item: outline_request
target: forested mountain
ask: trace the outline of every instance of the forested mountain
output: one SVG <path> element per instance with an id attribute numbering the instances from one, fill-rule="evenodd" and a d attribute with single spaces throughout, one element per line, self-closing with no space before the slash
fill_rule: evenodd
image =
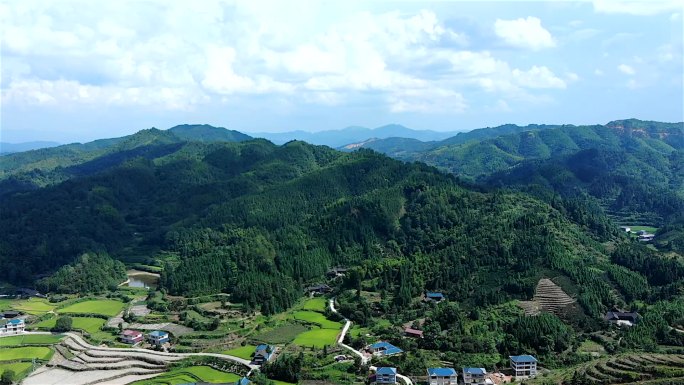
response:
<path id="1" fill-rule="evenodd" d="M 98 140 L 83 144 L 77 143 L 11 154 L 0 157 L 0 195 L 47 186 L 67 180 L 74 177 L 90 175 L 120 164 L 128 160 L 140 157 L 151 159 L 172 153 L 181 148 L 186 141 L 216 142 L 236 142 L 251 139 L 248 135 L 222 128 L 205 125 L 180 125 L 164 131 L 153 128 L 141 131 L 132 135 L 116 138 Z"/>
<path id="2" fill-rule="evenodd" d="M 352 143 L 362 142 L 372 138 L 377 139 L 381 139 L 394 137 L 409 138 L 424 141 L 430 141 L 441 140 L 453 136 L 456 132 L 442 132 L 427 130 L 415 130 L 396 124 L 391 124 L 371 129 L 366 127 L 352 126 L 337 130 L 317 131 L 319 132 L 296 131 L 276 133 L 269 133 L 263 132 L 250 134 L 253 136 L 267 139 L 277 144 L 282 144 L 292 140 L 301 140 L 312 144 L 325 145 L 336 148 Z"/>
<path id="3" fill-rule="evenodd" d="M 105 252 L 124 261 L 155 263 L 163 265 L 161 285 L 172 293 L 192 295 L 223 291 L 268 314 L 288 308 L 300 295 L 301 285 L 321 279 L 328 268 L 336 265 L 357 266 L 352 278 L 369 280 L 393 295 L 397 305 L 405 304 L 426 289 L 441 289 L 451 298 L 477 306 L 488 306 L 516 298 L 529 299 L 540 276 L 564 276 L 579 287 L 579 303 L 592 318 L 628 299 L 623 282 L 611 279 L 608 273 L 637 278 L 642 274 L 614 265 L 600 241 L 626 242 L 606 217 L 579 202 L 556 197 L 545 202 L 519 192 L 479 192 L 460 185 L 454 178 L 422 164 L 406 164 L 368 150 L 346 153 L 295 141 L 279 147 L 261 139 L 237 143 L 170 142 L 179 148 L 151 156 L 139 156 L 92 175 L 73 178 L 56 185 L 24 193 L 8 195 L 1 199 L 0 263 L 4 266 L 0 279 L 16 283 L 30 282 L 35 274 L 53 271 L 85 252 Z M 669 298 L 662 288 L 683 279 L 675 268 L 674 276 L 641 288 L 661 298 Z M 161 142 L 172 133 L 140 132 Z"/>

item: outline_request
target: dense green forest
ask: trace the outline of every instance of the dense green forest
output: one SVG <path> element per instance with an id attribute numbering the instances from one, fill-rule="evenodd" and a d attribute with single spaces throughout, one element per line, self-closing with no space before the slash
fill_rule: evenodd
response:
<path id="1" fill-rule="evenodd" d="M 0 280 L 55 292 L 80 293 L 104 291 L 126 279 L 123 262 L 155 265 L 161 269 L 160 286 L 165 293 L 190 297 L 225 292 L 248 313 L 277 314 L 298 303 L 306 285 L 323 281 L 327 270 L 336 265 L 350 268 L 345 277 L 331 283 L 342 313 L 360 327 L 372 328 L 374 335 L 416 353 L 386 361 L 408 373 L 424 373 L 425 362 L 433 356 L 462 365 L 502 365 L 501 357 L 523 351 L 536 354 L 551 368 L 583 361 L 576 351 L 585 338 L 611 329 L 601 320 L 608 309 L 634 309 L 643 314 L 643 322 L 604 345 L 613 352 L 634 349 L 657 350 L 660 345 L 683 346 L 684 336 L 672 327 L 684 324 L 684 265 L 679 255 L 669 255 L 624 236 L 614 220 L 619 215 L 635 215 L 664 223 L 658 233 L 676 234 L 683 222 L 678 187 L 681 182 L 680 152 L 620 151 L 610 148 L 587 149 L 546 159 L 530 160 L 476 183 L 419 162 L 405 163 L 368 149 L 346 153 L 297 141 L 278 146 L 261 139 L 233 142 L 215 138 L 212 129 L 195 125 L 187 129 L 184 140 L 167 131 L 145 130 L 115 145 L 130 141 L 129 150 L 114 151 L 68 167 L 90 170 L 58 181 L 63 169 L 37 171 L 49 176 L 45 187 L 8 191 L 0 197 L 0 265 Z M 540 278 L 551 278 L 577 302 L 562 312 L 529 317 L 514 303 L 532 298 Z M 291 381 L 298 375 L 286 367 L 310 365 L 299 355 L 289 355 L 266 369 L 276 378 Z M 396 327 L 373 325 L 380 317 L 397 326 L 427 316 L 421 327 L 427 337 L 418 341 L 404 339 Z M 426 290 L 441 291 L 449 300 L 434 306 L 419 300 Z M 369 343 L 359 334 L 347 342 L 356 347 Z M 651 169 L 638 168 L 651 155 Z M 678 251 L 676 235 L 666 245 Z M 548 133 L 566 128 L 548 128 L 538 131 Z M 35 282 L 37 275 L 52 274 Z"/>

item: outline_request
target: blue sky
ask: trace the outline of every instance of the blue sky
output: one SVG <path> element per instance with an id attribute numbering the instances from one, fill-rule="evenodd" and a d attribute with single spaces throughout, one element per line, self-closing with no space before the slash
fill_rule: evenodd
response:
<path id="1" fill-rule="evenodd" d="M 0 2 L 1 54 L 1 141 L 53 140 L 67 142 L 125 135 L 149 127 L 167 128 L 180 123 L 207 123 L 247 132 L 338 129 L 351 125 L 373 127 L 396 122 L 416 129 L 459 131 L 508 123 L 601 123 L 629 117 L 666 121 L 683 121 L 683 1 L 472 2 L 302 1 L 22 1 Z"/>

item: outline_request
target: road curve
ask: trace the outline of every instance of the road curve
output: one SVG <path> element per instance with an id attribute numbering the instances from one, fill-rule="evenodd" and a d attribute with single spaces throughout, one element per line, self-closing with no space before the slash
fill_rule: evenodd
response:
<path id="1" fill-rule="evenodd" d="M 346 334 L 351 326 L 351 321 L 343 316 L 341 317 L 345 320 L 345 324 L 339 337 L 337 341 L 338 345 L 352 352 L 357 356 L 361 358 L 363 364 L 367 364 L 370 359 L 363 355 L 360 351 L 356 350 L 349 346 L 343 343 L 344 338 Z M 329 300 L 329 306 L 331 311 L 336 314 L 339 314 L 337 310 L 335 309 L 334 304 L 334 298 Z"/>

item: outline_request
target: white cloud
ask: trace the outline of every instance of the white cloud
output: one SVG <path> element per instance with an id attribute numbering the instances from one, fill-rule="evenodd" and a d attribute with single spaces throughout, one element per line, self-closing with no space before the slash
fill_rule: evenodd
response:
<path id="1" fill-rule="evenodd" d="M 600 69 L 595 69 L 594 71 L 594 75 L 599 76 L 603 76 L 604 72 Z"/>
<path id="2" fill-rule="evenodd" d="M 513 20 L 504 20 L 498 19 L 495 21 L 494 28 L 495 33 L 508 44 L 512 46 L 534 50 L 538 50 L 555 46 L 555 42 L 550 32 L 543 27 L 539 18 L 530 16 L 525 19 L 521 18 Z"/>
<path id="3" fill-rule="evenodd" d="M 309 3 L 301 7 L 276 3 L 203 1 L 196 4 L 156 1 L 136 3 L 136 12 L 130 12 L 130 4 L 117 2 L 64 1 L 59 3 L 28 1 L 0 6 L 0 23 L 3 27 L 3 52 L 9 54 L 2 67 L 2 103 L 49 104 L 60 106 L 87 104 L 151 106 L 164 109 L 190 109 L 204 103 L 228 103 L 257 94 L 299 102 L 332 105 L 345 104 L 360 94 L 384 104 L 380 106 L 391 112 L 462 112 L 468 109 L 469 93 L 496 92 L 501 99 L 533 100 L 530 90 L 565 88 L 572 79 L 570 75 L 557 76 L 545 64 L 516 69 L 494 52 L 464 49 L 470 38 L 463 32 L 447 27 L 433 11 L 371 13 L 336 4 Z M 497 20 L 498 29 L 510 44 L 537 50 L 555 45 L 553 39 L 536 17 L 514 20 Z"/>
<path id="4" fill-rule="evenodd" d="M 532 88 L 558 88 L 562 89 L 566 88 L 566 82 L 552 73 L 547 67 L 543 66 L 539 67 L 534 65 L 529 71 L 522 71 L 517 69 L 513 70 L 513 74 L 517 83 L 523 87 Z"/>
<path id="5" fill-rule="evenodd" d="M 646 16 L 664 13 L 682 11 L 683 7 L 681 0 L 652 0 L 648 1 L 640 0 L 594 0 L 593 4 L 595 12 L 613 14 L 617 13 Z"/>
<path id="6" fill-rule="evenodd" d="M 626 64 L 621 64 L 617 66 L 617 69 L 622 73 L 628 75 L 635 75 L 636 73 L 635 69 L 632 67 Z"/>

